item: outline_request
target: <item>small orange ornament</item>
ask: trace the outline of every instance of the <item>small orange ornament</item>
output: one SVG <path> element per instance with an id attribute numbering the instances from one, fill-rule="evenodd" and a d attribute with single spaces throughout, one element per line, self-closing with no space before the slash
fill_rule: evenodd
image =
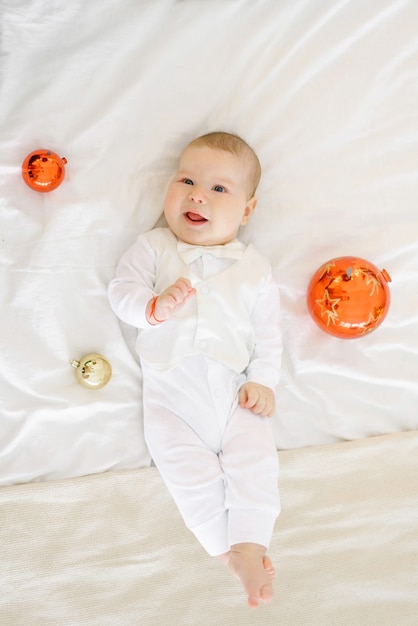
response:
<path id="1" fill-rule="evenodd" d="M 387 283 L 392 280 L 386 270 L 379 271 L 373 264 L 366 260 L 352 256 L 346 256 L 333 259 L 320 267 L 312 277 L 308 287 L 307 296 L 307 305 L 312 318 L 321 329 L 330 334 L 340 338 L 353 338 L 361 336 L 372 331 L 382 323 L 388 311 L 390 300 L 390 293 Z"/>
<path id="2" fill-rule="evenodd" d="M 63 180 L 65 175 L 65 165 L 68 161 L 64 158 L 61 158 L 55 153 L 49 150 L 41 149 L 28 154 L 22 164 L 22 176 L 27 185 L 33 189 L 40 192 L 48 192 L 57 188 Z"/>

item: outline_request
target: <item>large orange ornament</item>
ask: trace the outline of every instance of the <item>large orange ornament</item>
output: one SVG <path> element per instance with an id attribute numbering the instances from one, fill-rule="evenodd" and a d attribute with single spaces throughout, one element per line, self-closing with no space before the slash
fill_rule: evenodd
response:
<path id="1" fill-rule="evenodd" d="M 22 175 L 25 182 L 33 189 L 40 192 L 48 192 L 57 188 L 63 180 L 65 175 L 65 165 L 68 161 L 64 158 L 61 158 L 55 153 L 49 150 L 41 149 L 28 154 L 22 164 Z"/>
<path id="2" fill-rule="evenodd" d="M 390 300 L 390 293 L 387 283 L 392 280 L 386 270 L 381 271 L 371 263 L 366 260 L 352 256 L 334 258 L 319 268 L 310 280 L 307 293 L 307 303 L 309 311 L 313 319 L 320 328 L 330 334 L 340 338 L 353 338 L 361 336 L 372 331 L 382 323 L 388 311 Z"/>

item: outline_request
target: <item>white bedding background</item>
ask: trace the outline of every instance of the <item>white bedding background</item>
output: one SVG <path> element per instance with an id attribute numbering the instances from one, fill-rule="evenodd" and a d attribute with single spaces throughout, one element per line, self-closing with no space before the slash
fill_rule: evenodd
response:
<path id="1" fill-rule="evenodd" d="M 142 436 L 140 371 L 133 349 L 134 331 L 120 324 L 107 305 L 106 290 L 120 255 L 139 233 L 152 227 L 160 217 L 164 185 L 184 144 L 197 135 L 217 128 L 241 134 L 258 152 L 263 168 L 258 210 L 243 234 L 270 258 L 280 287 L 285 351 L 274 426 L 279 449 L 329 443 L 418 428 L 418 4 L 411 0 L 92 0 L 3 0 L 1 19 L 0 166 L 1 181 L 0 236 L 0 485 L 55 479 L 148 465 L 149 459 Z M 349 340 L 336 339 L 317 328 L 306 311 L 306 289 L 311 275 L 324 261 L 346 254 L 364 257 L 391 275 L 391 306 L 383 325 L 366 337 Z M 57 190 L 43 195 L 24 185 L 20 166 L 27 153 L 45 147 L 67 158 L 66 178 Z M 69 362 L 91 352 L 103 353 L 111 363 L 114 375 L 107 386 L 94 392 L 79 385 Z"/>

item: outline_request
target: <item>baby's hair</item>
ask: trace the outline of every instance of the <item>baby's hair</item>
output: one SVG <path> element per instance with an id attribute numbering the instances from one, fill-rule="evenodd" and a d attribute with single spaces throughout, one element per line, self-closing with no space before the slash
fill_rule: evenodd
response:
<path id="1" fill-rule="evenodd" d="M 226 151 L 238 156 L 244 156 L 249 159 L 250 165 L 250 197 L 254 196 L 256 190 L 261 176 L 261 168 L 259 160 L 253 149 L 239 136 L 229 133 L 221 131 L 214 131 L 198 137 L 191 142 L 188 146 L 207 146 L 211 148 Z"/>

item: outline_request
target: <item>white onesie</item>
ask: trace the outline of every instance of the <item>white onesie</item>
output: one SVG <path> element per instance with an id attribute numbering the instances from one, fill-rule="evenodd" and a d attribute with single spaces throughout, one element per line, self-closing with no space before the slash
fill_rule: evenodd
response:
<path id="1" fill-rule="evenodd" d="M 237 241 L 220 247 L 206 247 L 198 251 L 178 241 L 169 229 L 156 229 L 140 236 L 119 262 L 115 279 L 109 284 L 109 297 L 113 310 L 124 321 L 139 328 L 137 347 L 143 371 L 145 437 L 152 456 L 186 523 L 210 555 L 226 553 L 235 543 L 252 542 L 268 547 L 279 510 L 277 454 L 268 418 L 260 417 L 238 406 L 237 393 L 242 384 L 248 380 L 274 388 L 278 382 L 281 346 L 278 318 L 278 294 L 268 262 L 253 249 Z M 154 293 L 160 293 L 181 276 L 188 277 L 198 292 L 180 312 L 159 326 L 150 326 L 145 317 L 145 308 Z M 215 256 L 226 251 L 232 258 Z"/>

